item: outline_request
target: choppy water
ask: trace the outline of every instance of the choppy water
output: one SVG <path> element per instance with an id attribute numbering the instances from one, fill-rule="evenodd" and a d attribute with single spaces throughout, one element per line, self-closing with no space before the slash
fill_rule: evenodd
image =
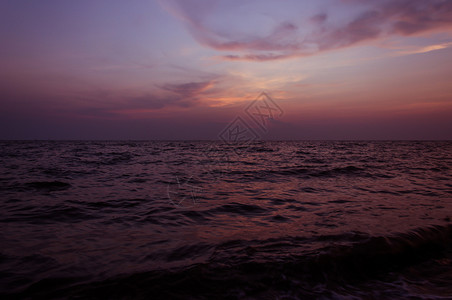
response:
<path id="1" fill-rule="evenodd" d="M 340 298 L 345 297 L 369 298 L 452 299 L 452 142 L 256 142 L 250 145 L 224 145 L 214 142 L 31 142 L 0 142 L 0 295 L 13 298 L 98 298 L 160 298 L 201 299 L 220 298 L 271 299 Z"/>

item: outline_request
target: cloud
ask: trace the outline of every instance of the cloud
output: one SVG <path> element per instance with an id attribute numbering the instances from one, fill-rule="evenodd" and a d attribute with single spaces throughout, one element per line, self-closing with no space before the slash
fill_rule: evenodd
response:
<path id="1" fill-rule="evenodd" d="M 262 61 L 261 62 L 288 58 L 296 56 L 296 53 L 292 53 L 278 54 L 271 53 L 267 54 L 256 54 L 236 55 L 225 55 L 220 57 L 226 60 L 233 60 L 231 61 L 238 60 L 260 61 Z"/>
<path id="2" fill-rule="evenodd" d="M 422 47 L 406 50 L 400 51 L 396 53 L 400 55 L 416 54 L 427 53 L 433 51 L 445 49 L 451 47 L 452 47 L 452 42 L 448 43 L 438 44 Z"/>
<path id="3" fill-rule="evenodd" d="M 204 95 L 209 93 L 211 89 L 215 86 L 215 79 L 210 80 L 181 83 L 168 83 L 157 86 L 158 89 L 148 93 L 144 93 L 140 95 L 136 96 L 127 95 L 127 92 L 123 95 L 117 95 L 113 96 L 116 100 L 111 101 L 109 105 L 102 110 L 106 116 L 110 116 L 110 114 L 136 114 L 149 112 L 163 109 L 169 107 L 189 108 L 199 105 Z"/>
<path id="4" fill-rule="evenodd" d="M 167 84 L 160 86 L 163 90 L 178 94 L 186 98 L 189 97 L 194 97 L 208 89 L 213 86 L 213 81 L 209 80 L 209 81 L 198 82 L 194 82 L 179 84 Z"/>
<path id="5" fill-rule="evenodd" d="M 198 103 L 202 94 L 214 85 L 213 79 L 208 81 L 192 82 L 177 84 L 169 83 L 159 86 L 159 90 L 137 96 L 124 95 L 122 102 L 114 101 L 119 104 L 115 106 L 109 107 L 108 111 L 117 113 L 128 112 L 149 111 L 162 109 L 168 107 L 179 107 L 186 108 L 196 106 Z"/>
<path id="6" fill-rule="evenodd" d="M 11 115 L 39 115 L 43 116 L 78 117 L 86 119 L 118 119 L 122 116 L 159 111 L 168 108 L 188 108 L 199 106 L 205 94 L 209 94 L 214 87 L 218 90 L 213 80 L 179 83 L 168 83 L 155 87 L 151 90 L 138 92 L 131 90 L 100 90 L 96 89 L 74 93 L 69 91 L 64 94 L 52 91 L 26 90 L 19 91 L 15 88 L 9 88 L 0 84 L 0 95 L 1 103 L 0 108 Z"/>
<path id="7" fill-rule="evenodd" d="M 189 107 L 194 105 L 194 100 L 190 98 L 186 98 L 170 95 L 166 96 L 148 93 L 150 94 L 144 94 L 140 96 L 134 97 L 129 97 L 126 101 L 126 105 L 124 105 L 124 108 L 131 109 L 142 109 L 155 110 L 164 108 L 170 106 Z"/>
<path id="8" fill-rule="evenodd" d="M 219 1 L 187 0 L 173 0 L 165 2 L 164 7 L 174 15 L 184 22 L 192 36 L 201 44 L 214 50 L 231 52 L 225 55 L 220 55 L 221 59 L 228 60 L 267 61 L 285 59 L 295 57 L 312 55 L 318 53 L 352 46 L 372 40 L 388 38 L 395 35 L 402 36 L 408 36 L 425 33 L 429 31 L 449 29 L 452 25 L 452 0 L 384 0 L 380 1 L 370 0 L 333 0 L 334 4 L 344 8 L 350 15 L 344 21 L 337 9 L 326 12 L 314 12 L 308 17 L 304 17 L 298 22 L 283 20 L 276 21 L 272 29 L 266 34 L 256 34 L 255 29 L 256 25 L 249 21 L 249 32 L 238 33 L 233 30 L 220 29 L 213 23 L 208 21 L 221 17 L 221 10 L 214 10 Z M 275 5 L 281 6 L 285 3 L 275 1 Z M 231 5 L 238 5 L 233 0 Z M 311 26 L 303 26 L 299 24 L 308 24 Z"/>

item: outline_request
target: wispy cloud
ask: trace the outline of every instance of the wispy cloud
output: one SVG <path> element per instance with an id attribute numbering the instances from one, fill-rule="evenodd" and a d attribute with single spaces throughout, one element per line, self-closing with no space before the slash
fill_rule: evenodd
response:
<path id="1" fill-rule="evenodd" d="M 428 46 L 413 48 L 397 52 L 398 55 L 403 55 L 416 54 L 427 53 L 433 51 L 445 49 L 451 47 L 452 47 L 452 42 L 448 43 L 445 43 L 432 45 Z"/>
<path id="2" fill-rule="evenodd" d="M 153 111 L 162 109 L 168 107 L 175 107 L 186 108 L 198 105 L 202 94 L 210 88 L 214 86 L 214 80 L 208 80 L 210 81 L 180 83 L 180 84 L 169 83 L 159 86 L 159 90 L 136 96 L 124 95 L 122 102 L 116 101 L 117 105 L 116 107 L 110 107 L 110 111 L 117 113 L 135 111 Z"/>
<path id="3" fill-rule="evenodd" d="M 165 1 L 164 6 L 173 14 L 184 22 L 192 36 L 202 45 L 220 51 L 227 51 L 231 53 L 219 56 L 225 60 L 270 61 L 310 55 L 326 51 L 348 47 L 372 40 L 388 38 L 395 35 L 408 36 L 425 33 L 430 31 L 448 29 L 452 28 L 452 0 L 384 0 L 380 1 L 368 0 L 337 0 L 333 1 L 335 5 L 360 7 L 359 13 L 344 18 L 348 21 L 337 21 L 337 13 L 334 9 L 329 12 L 313 12 L 312 15 L 298 22 L 279 20 L 269 33 L 259 35 L 252 31 L 239 34 L 232 30 L 228 31 L 220 30 L 207 21 L 222 13 L 214 10 L 219 1 L 187 0 Z M 285 5 L 284 2 L 278 1 L 277 5 Z M 309 23 L 309 27 L 299 25 Z"/>
<path id="4" fill-rule="evenodd" d="M 165 84 L 161 86 L 162 89 L 179 95 L 188 98 L 194 97 L 205 91 L 214 85 L 213 80 L 208 80 L 210 81 L 196 82 L 192 82 L 180 84 Z"/>

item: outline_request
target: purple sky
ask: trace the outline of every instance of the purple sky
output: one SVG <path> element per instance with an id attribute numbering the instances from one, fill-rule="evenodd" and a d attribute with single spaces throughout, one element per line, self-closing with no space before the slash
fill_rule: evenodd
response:
<path id="1" fill-rule="evenodd" d="M 237 116 L 246 117 L 245 108 L 263 91 L 267 91 L 284 112 L 283 116 L 268 123 L 268 132 L 258 132 L 260 137 L 275 139 L 452 139 L 452 0 L 372 0 L 264 1 L 209 0 L 131 1 L 6 0 L 0 2 L 0 139 L 216 139 L 225 126 Z"/>

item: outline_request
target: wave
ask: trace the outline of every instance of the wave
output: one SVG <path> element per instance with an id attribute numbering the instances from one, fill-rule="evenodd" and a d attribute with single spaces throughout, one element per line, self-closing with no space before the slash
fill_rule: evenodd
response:
<path id="1" fill-rule="evenodd" d="M 234 202 L 235 203 L 226 204 L 221 206 L 217 208 L 212 209 L 207 213 L 223 213 L 230 214 L 230 213 L 243 215 L 247 215 L 262 214 L 267 212 L 267 210 L 258 205 L 254 205 L 238 203 Z"/>
<path id="2" fill-rule="evenodd" d="M 386 174 L 376 172 L 376 170 L 350 165 L 341 167 L 331 167 L 327 165 L 317 165 L 319 166 L 305 165 L 307 166 L 285 167 L 281 167 L 277 169 L 260 170 L 256 172 L 246 171 L 238 171 L 236 170 L 227 172 L 227 174 L 234 175 L 252 175 L 261 178 L 273 178 L 274 175 L 285 176 L 300 176 L 308 178 L 310 177 L 317 178 L 327 178 L 341 176 L 364 177 L 377 178 L 375 177 L 386 178 L 391 178 L 393 177 Z"/>
<path id="3" fill-rule="evenodd" d="M 452 266 L 452 224 L 448 225 L 420 228 L 407 233 L 388 236 L 372 237 L 363 233 L 354 233 L 308 238 L 298 237 L 274 239 L 262 241 L 230 241 L 217 246 L 215 251 L 221 253 L 229 249 L 236 253 L 242 253 L 240 262 L 234 262 L 221 255 L 217 257 L 213 256 L 208 262 L 195 264 L 188 267 L 162 270 L 123 275 L 98 281 L 77 280 L 73 278 L 47 278 L 35 283 L 21 293 L 5 295 L 16 298 L 40 297 L 51 298 L 79 298 L 186 299 L 235 299 L 239 298 L 256 299 L 284 298 L 291 294 L 293 299 L 311 297 L 335 298 L 347 286 L 357 286 L 369 279 L 375 283 L 396 272 L 401 272 L 407 268 L 419 268 L 421 263 L 430 262 L 430 268 L 438 262 Z M 334 244 L 303 255 L 287 255 L 284 259 L 274 260 L 255 259 L 263 251 L 269 253 L 290 247 L 301 246 L 309 242 L 327 242 Z M 200 244 L 177 249 L 170 258 L 174 260 L 184 256 L 188 252 L 194 254 L 213 249 L 211 244 Z M 350 288 L 349 293 L 359 293 L 356 288 Z M 347 241 L 347 244 L 336 245 L 333 243 Z"/>
<path id="4" fill-rule="evenodd" d="M 99 218 L 99 216 L 84 209 L 67 205 L 56 205 L 52 206 L 48 205 L 29 205 L 21 208 L 12 210 L 9 214 L 4 216 L 0 221 L 6 223 L 20 222 L 32 224 L 54 224 L 55 222 L 68 223 L 76 223 L 85 220 Z"/>
<path id="5" fill-rule="evenodd" d="M 30 182 L 25 184 L 25 188 L 26 187 L 39 190 L 52 191 L 65 190 L 71 187 L 71 184 L 65 182 L 57 181 L 39 181 L 35 182 Z"/>

